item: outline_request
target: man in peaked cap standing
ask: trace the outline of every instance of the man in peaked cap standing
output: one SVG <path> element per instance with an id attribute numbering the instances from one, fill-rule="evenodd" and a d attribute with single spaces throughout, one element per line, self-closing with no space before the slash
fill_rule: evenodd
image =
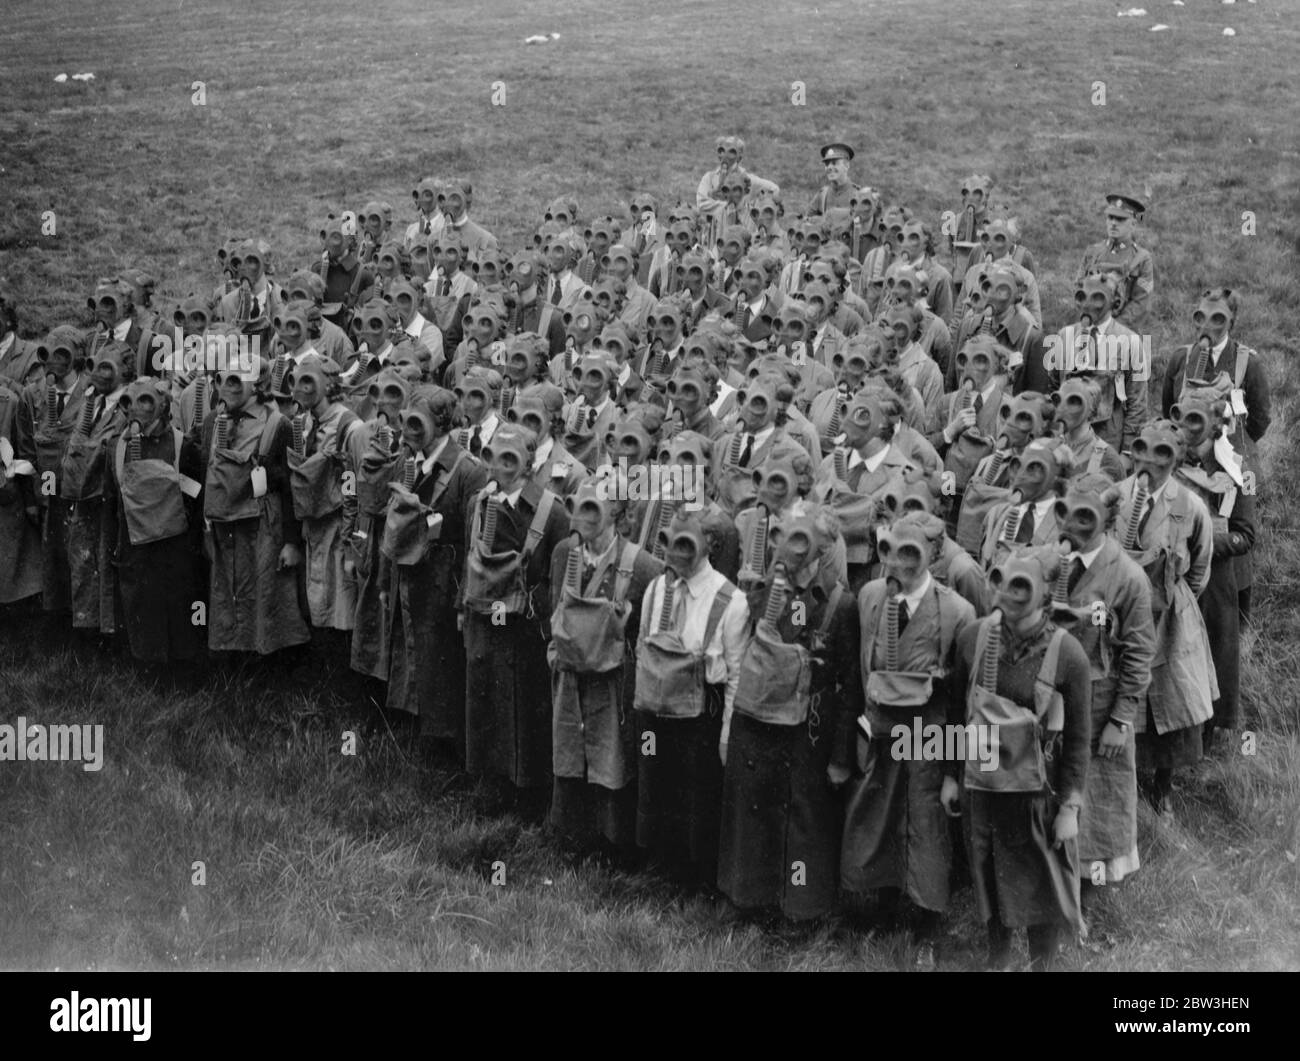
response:
<path id="1" fill-rule="evenodd" d="M 850 208 L 851 201 L 858 188 L 849 178 L 849 164 L 855 156 L 854 150 L 846 144 L 837 142 L 824 145 L 819 152 L 824 167 L 827 181 L 813 198 L 806 212 L 810 215 L 820 215 L 835 207 Z"/>
<path id="2" fill-rule="evenodd" d="M 1116 275 L 1118 289 L 1113 316 L 1117 322 L 1141 334 L 1149 324 L 1154 283 L 1153 261 L 1150 252 L 1135 242 L 1137 227 L 1147 209 L 1143 202 L 1131 196 L 1115 193 L 1106 196 L 1107 239 L 1090 245 L 1085 251 L 1082 264 L 1075 281 L 1076 288 L 1091 271 Z"/>

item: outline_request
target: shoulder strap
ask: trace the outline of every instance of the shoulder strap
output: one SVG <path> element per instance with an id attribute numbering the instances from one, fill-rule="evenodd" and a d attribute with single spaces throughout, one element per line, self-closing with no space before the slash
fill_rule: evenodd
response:
<path id="1" fill-rule="evenodd" d="M 457 456 L 446 475 L 436 480 L 430 497 L 429 508 L 433 510 L 454 477 L 455 473 L 467 455 L 464 450 L 458 450 Z M 477 505 L 476 507 L 476 520 L 477 518 Z"/>
<path id="2" fill-rule="evenodd" d="M 879 622 L 886 593 L 885 582 L 869 582 L 861 592 L 858 603 L 861 635 L 861 667 L 864 686 L 871 669 L 871 659 L 877 636 Z"/>
<path id="3" fill-rule="evenodd" d="M 555 495 L 543 487 L 543 494 L 527 532 L 526 540 L 520 554 L 520 565 L 525 566 L 544 535 L 550 512 L 555 501 Z"/>
<path id="4" fill-rule="evenodd" d="M 1098 439 L 1094 442 L 1086 469 L 1086 473 L 1095 473 L 1100 470 L 1101 464 L 1107 448 L 1107 444 L 1102 439 Z"/>
<path id="5" fill-rule="evenodd" d="M 1250 355 L 1254 352 L 1249 348 L 1238 342 L 1236 352 L 1236 358 L 1234 368 L 1234 388 L 1241 390 L 1250 359 Z"/>
<path id="6" fill-rule="evenodd" d="M 940 643 L 940 652 L 938 666 L 946 669 L 944 661 L 950 657 L 956 634 L 956 616 L 953 608 L 945 608 L 943 602 L 944 596 L 940 591 L 940 587 L 936 581 L 934 588 L 936 604 L 939 614 Z M 952 587 L 948 587 L 949 592 L 959 596 Z"/>
<path id="7" fill-rule="evenodd" d="M 178 428 L 173 427 L 172 431 L 174 444 L 174 455 L 173 462 L 175 471 L 180 475 L 181 452 L 184 437 L 182 431 Z M 121 438 L 124 441 L 125 432 Z M 119 465 L 119 480 L 121 469 Z"/>
<path id="8" fill-rule="evenodd" d="M 623 546 L 619 566 L 616 572 L 616 576 L 612 599 L 617 604 L 622 603 L 626 596 L 633 576 L 636 557 L 639 550 L 635 544 L 625 540 Z"/>
<path id="9" fill-rule="evenodd" d="M 540 313 L 537 333 L 543 338 L 549 340 L 549 325 L 554 312 L 553 304 L 548 299 L 543 301 L 543 305 Z"/>
<path id="10" fill-rule="evenodd" d="M 126 434 L 124 431 L 115 442 L 115 472 L 119 485 L 123 477 L 125 458 Z"/>
<path id="11" fill-rule="evenodd" d="M 702 643 L 702 650 L 707 650 L 710 643 L 736 588 L 728 582 L 718 589 L 713 600 L 708 617 Z"/>
<path id="12" fill-rule="evenodd" d="M 837 581 L 831 592 L 823 619 L 817 631 L 818 638 L 824 641 L 834 620 L 837 609 L 843 593 L 843 587 Z"/>
<path id="13" fill-rule="evenodd" d="M 278 410 L 268 406 L 268 417 L 261 436 L 258 447 L 258 456 L 263 457 L 268 456 L 283 416 Z"/>
<path id="14" fill-rule="evenodd" d="M 1058 674 L 1060 650 L 1066 631 L 1058 627 L 1053 633 L 1038 673 L 1037 680 L 1048 685 L 1055 686 Z"/>

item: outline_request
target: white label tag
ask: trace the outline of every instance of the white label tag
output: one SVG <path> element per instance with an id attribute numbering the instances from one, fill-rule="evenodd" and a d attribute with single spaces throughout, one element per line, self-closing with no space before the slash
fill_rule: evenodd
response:
<path id="1" fill-rule="evenodd" d="M 567 475 L 568 468 L 565 463 L 557 461 L 552 464 L 551 475 L 552 479 L 564 479 Z"/>
<path id="2" fill-rule="evenodd" d="M 1233 388 L 1230 396 L 1233 415 L 1243 416 L 1247 414 L 1247 408 L 1243 389 Z"/>
<path id="3" fill-rule="evenodd" d="M 179 485 L 184 495 L 192 499 L 197 497 L 200 493 L 201 487 L 200 483 L 181 473 L 179 477 Z"/>
<path id="4" fill-rule="evenodd" d="M 431 512 L 426 516 L 426 522 L 429 532 L 429 540 L 437 540 L 440 538 L 443 521 L 443 514 Z"/>
<path id="5" fill-rule="evenodd" d="M 254 498 L 260 498 L 266 495 L 267 491 L 267 477 L 265 468 L 259 464 L 251 470 L 250 475 Z"/>

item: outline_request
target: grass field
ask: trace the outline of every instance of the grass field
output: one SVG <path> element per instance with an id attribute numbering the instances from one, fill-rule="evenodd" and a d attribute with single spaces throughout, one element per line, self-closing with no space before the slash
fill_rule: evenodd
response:
<path id="1" fill-rule="evenodd" d="M 1148 18 L 1115 18 L 1118 5 L 1074 0 L 768 4 L 677 0 L 657 5 L 474 2 L 239 2 L 210 7 L 166 0 L 14 0 L 7 7 L 0 102 L 0 270 L 25 298 L 23 333 L 34 335 L 79 312 L 95 278 L 143 262 L 159 271 L 162 297 L 212 289 L 217 245 L 229 235 L 264 235 L 276 250 L 281 277 L 315 256 L 320 217 L 383 196 L 409 221 L 411 187 L 425 173 L 471 178 L 477 218 L 511 245 L 532 229 L 550 198 L 572 191 L 587 218 L 645 189 L 667 200 L 691 194 L 721 132 L 744 135 L 750 168 L 782 184 L 788 205 L 803 203 L 819 183 L 816 146 L 843 137 L 860 148 L 853 174 L 935 221 L 969 173 L 992 173 L 1039 260 L 1046 323 L 1061 325 L 1081 249 L 1101 234 L 1100 195 L 1129 187 L 1153 203 L 1142 239 L 1156 257 L 1156 351 L 1184 339 L 1193 296 L 1214 283 L 1244 293 L 1238 335 L 1266 356 L 1275 420 L 1264 446 L 1254 632 L 1244 646 L 1242 693 L 1259 754 L 1209 763 L 1177 793 L 1178 826 L 1140 819 L 1141 873 L 1107 899 L 1098 923 L 1115 945 L 1066 951 L 1064 966 L 1089 970 L 1300 968 L 1300 544 L 1293 496 L 1300 481 L 1294 308 L 1300 301 L 1300 257 L 1295 240 L 1300 22 L 1296 3 L 1155 2 Z M 840 921 L 798 933 L 715 923 L 709 907 L 651 879 L 568 862 L 534 825 L 486 813 L 488 794 L 411 760 L 366 704 L 343 699 L 325 678 L 297 690 L 254 672 L 220 673 L 199 687 L 161 682 L 85 650 L 47 650 L 26 613 L 0 617 L 0 719 L 106 724 L 107 762 L 98 774 L 67 764 L 0 763 L 0 965 L 10 968 L 287 968 L 888 969 L 910 964 L 902 936 L 858 933 Z M 983 944 L 963 898 L 940 966 L 970 967 Z M 343 730 L 364 733 L 357 757 L 339 754 Z M 791 106 L 792 81 L 805 82 L 807 106 Z M 95 80 L 55 84 L 55 74 L 86 72 Z M 560 39 L 525 47 L 525 36 L 555 31 Z M 1242 211 L 1255 214 L 1257 234 L 1242 235 Z M 40 232 L 45 210 L 56 212 L 56 234 Z M 192 885 L 193 862 L 205 862 L 206 885 Z M 206 105 L 193 106 L 194 81 L 205 81 Z M 506 105 L 490 104 L 496 81 L 505 82 Z"/>

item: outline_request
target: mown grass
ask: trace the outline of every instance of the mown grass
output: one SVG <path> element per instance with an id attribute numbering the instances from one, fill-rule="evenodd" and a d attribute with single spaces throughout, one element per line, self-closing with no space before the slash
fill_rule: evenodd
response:
<path id="1" fill-rule="evenodd" d="M 0 270 L 22 294 L 26 335 L 78 313 L 94 278 L 143 261 L 159 270 L 162 297 L 212 287 L 215 246 L 229 234 L 264 234 L 278 251 L 281 276 L 314 256 L 319 216 L 382 195 L 408 220 L 409 190 L 422 173 L 463 174 L 475 181 L 476 216 L 510 243 L 523 237 L 555 194 L 576 192 L 584 217 L 605 212 L 641 189 L 689 197 L 722 131 L 746 136 L 750 164 L 801 204 L 817 187 L 816 145 L 845 136 L 860 147 L 855 174 L 934 219 L 969 172 L 992 172 L 1040 261 L 1047 321 L 1063 319 L 1080 250 L 1098 234 L 1097 197 L 1116 186 L 1149 192 L 1153 208 L 1143 239 L 1157 257 L 1154 347 L 1165 354 L 1182 337 L 1191 297 L 1219 282 L 1244 292 L 1240 336 L 1266 356 L 1275 420 L 1264 446 L 1255 608 L 1259 626 L 1244 643 L 1243 695 L 1258 754 L 1208 763 L 1179 790 L 1179 826 L 1139 821 L 1144 870 L 1107 899 L 1096 923 L 1116 944 L 1067 952 L 1066 966 L 1098 970 L 1294 968 L 1300 965 L 1300 715 L 1300 543 L 1291 496 L 1300 477 L 1297 433 L 1295 183 L 1300 106 L 1285 77 L 1300 53 L 1300 31 L 1277 3 L 1152 9 L 1174 29 L 1159 35 L 1095 2 L 827 3 L 760 9 L 739 2 L 614 9 L 587 1 L 521 10 L 505 3 L 241 4 L 223 13 L 150 0 L 95 7 L 23 0 L 8 11 L 9 62 L 0 71 Z M 293 690 L 279 674 L 219 671 L 198 688 L 174 687 L 94 653 L 41 644 L 29 616 L 9 613 L 0 625 L 2 719 L 106 724 L 108 754 L 98 775 L 71 765 L 0 765 L 0 965 L 36 968 L 892 968 L 910 963 L 902 936 L 861 934 L 839 920 L 810 931 L 716 924 L 710 908 L 654 879 L 567 861 L 536 825 L 489 813 L 490 794 L 416 762 L 368 706 L 325 678 Z M 972 966 L 981 943 L 965 898 L 954 913 L 944 967 Z M 363 734 L 357 757 L 340 755 L 341 733 Z M 56 85 L 54 75 L 88 70 L 96 81 Z M 791 81 L 806 82 L 808 106 L 790 106 Z M 40 235 L 43 210 L 58 214 L 58 235 Z M 559 41 L 525 47 L 525 35 L 555 30 Z M 192 81 L 206 81 L 207 106 L 191 105 Z M 489 104 L 494 81 L 506 81 L 507 106 Z M 1258 235 L 1241 235 L 1243 210 L 1257 215 Z M 1095 80 L 1106 81 L 1107 105 L 1090 104 Z M 190 884 L 194 860 L 206 863 L 207 885 Z M 493 862 L 505 863 L 506 885 L 491 884 Z"/>

